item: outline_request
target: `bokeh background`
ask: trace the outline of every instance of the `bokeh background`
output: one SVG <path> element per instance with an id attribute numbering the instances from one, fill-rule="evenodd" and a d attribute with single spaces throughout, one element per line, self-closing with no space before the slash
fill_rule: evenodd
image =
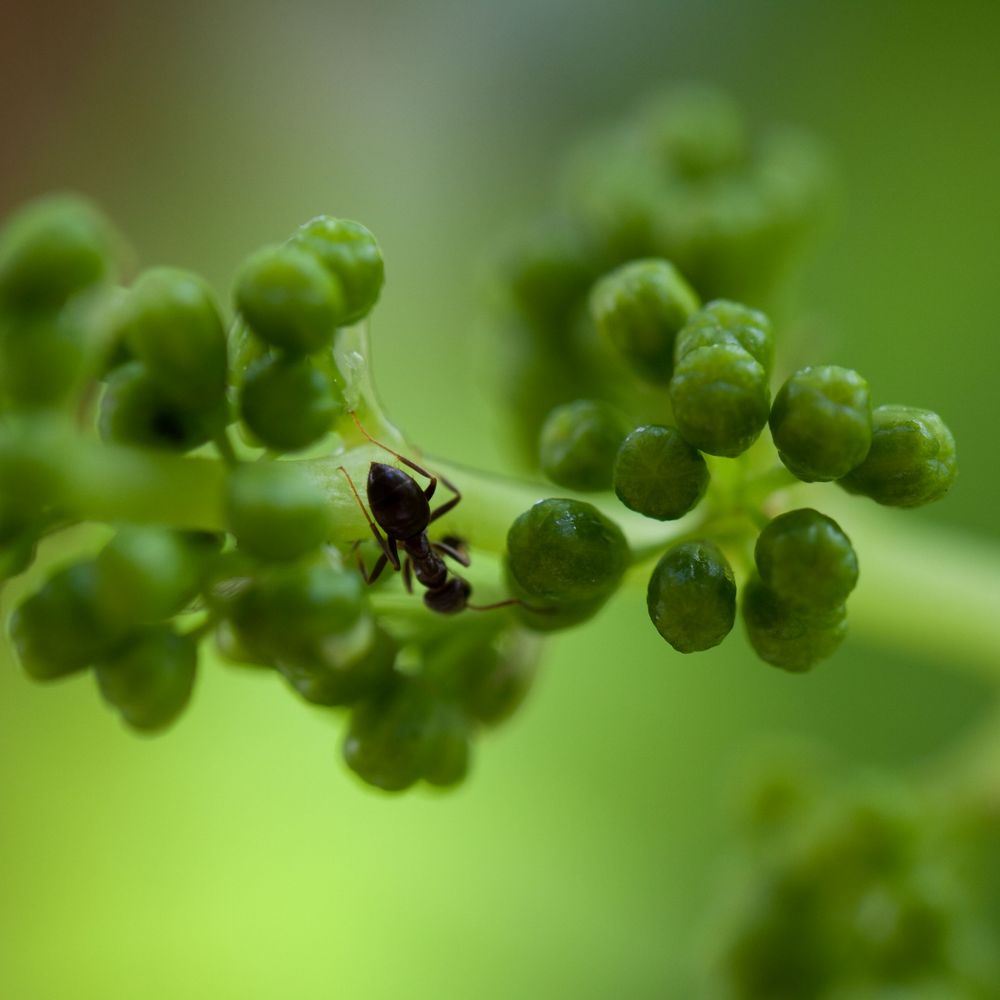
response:
<path id="1" fill-rule="evenodd" d="M 805 271 L 797 297 L 827 357 L 866 373 L 880 397 L 939 409 L 958 437 L 963 475 L 952 497 L 934 509 L 903 515 L 972 539 L 988 561 L 997 548 L 1000 217 L 1000 6 L 986 3 L 843 3 L 548 0 L 384 2 L 1 3 L 0 11 L 0 212 L 50 188 L 76 188 L 98 199 L 132 240 L 139 261 L 199 269 L 223 292 L 245 253 L 320 212 L 362 219 L 381 239 L 389 280 L 372 324 L 378 382 L 391 414 L 420 445 L 458 460 L 503 467 L 501 389 L 478 349 L 484 267 L 499 232 L 545 205 L 563 150 L 578 137 L 672 81 L 703 80 L 730 88 L 756 122 L 793 121 L 828 139 L 841 179 L 840 211 Z M 670 654 L 627 594 L 591 626 L 552 640 L 534 697 L 510 726 L 483 742 L 473 777 L 458 793 L 386 798 L 361 787 L 339 762 L 337 724 L 294 700 L 276 679 L 215 666 L 203 673 L 193 708 L 169 736 L 146 741 L 125 733 L 84 678 L 44 689 L 31 686 L 4 652 L 0 666 L 0 995 L 16 1000 L 149 998 L 650 997 L 691 997 L 721 864 L 736 838 L 728 803 L 759 747 L 799 736 L 816 742 L 849 776 L 883 770 L 907 780 L 947 763 L 964 738 L 992 719 L 995 688 L 948 663 L 852 637 L 836 658 L 805 679 L 780 675 L 750 656 L 740 638 L 692 661 Z"/>

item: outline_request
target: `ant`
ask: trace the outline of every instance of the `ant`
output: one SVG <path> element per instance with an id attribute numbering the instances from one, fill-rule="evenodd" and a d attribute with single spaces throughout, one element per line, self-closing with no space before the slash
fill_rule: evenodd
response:
<path id="1" fill-rule="evenodd" d="M 402 574 L 407 592 L 412 593 L 412 575 L 426 590 L 422 598 L 429 609 L 441 614 L 455 614 L 466 608 L 485 611 L 520 603 L 516 598 L 487 605 L 473 605 L 468 601 L 472 588 L 469 582 L 456 574 L 451 576 L 442 556 L 448 556 L 466 568 L 471 563 L 461 540 L 450 536 L 439 542 L 430 542 L 427 531 L 430 524 L 453 509 L 463 499 L 458 489 L 445 476 L 435 475 L 371 437 L 353 412 L 354 423 L 369 441 L 392 455 L 413 471 L 429 480 L 428 486 L 422 489 L 413 477 L 403 470 L 381 462 L 371 462 L 367 482 L 368 512 L 347 469 L 343 465 L 337 469 L 345 476 L 382 552 L 370 571 L 366 570 L 363 560 L 358 556 L 359 568 L 367 584 L 373 584 L 390 562 L 395 572 L 401 569 L 399 549 L 403 549 Z M 430 504 L 439 482 L 455 495 L 432 510 Z"/>

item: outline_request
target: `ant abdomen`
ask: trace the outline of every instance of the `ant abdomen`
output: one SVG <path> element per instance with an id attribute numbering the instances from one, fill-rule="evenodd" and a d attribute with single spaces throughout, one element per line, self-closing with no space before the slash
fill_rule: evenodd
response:
<path id="1" fill-rule="evenodd" d="M 441 588 L 426 591 L 423 597 L 425 605 L 432 611 L 442 614 L 455 614 L 465 609 L 471 592 L 471 585 L 464 579 L 452 576 Z"/>

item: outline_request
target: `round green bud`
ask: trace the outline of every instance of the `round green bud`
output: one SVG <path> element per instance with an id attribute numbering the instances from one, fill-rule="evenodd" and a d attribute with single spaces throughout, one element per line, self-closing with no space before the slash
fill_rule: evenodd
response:
<path id="1" fill-rule="evenodd" d="M 356 323 L 369 313 L 378 299 L 384 280 L 384 265 L 381 250 L 373 234 L 364 226 L 357 222 L 325 216 L 319 216 L 300 226 L 291 239 L 291 243 L 313 253 L 332 276 L 336 278 L 344 293 L 344 312 L 337 325 L 350 325 Z"/>
<path id="2" fill-rule="evenodd" d="M 675 420 L 681 435 L 691 444 L 707 454 L 729 457 L 738 456 L 753 443 L 767 422 L 770 405 L 770 394 L 766 370 L 754 357 L 735 342 L 693 349 L 678 363 L 669 387 L 669 392 Z"/>
<path id="3" fill-rule="evenodd" d="M 28 568 L 33 562 L 36 556 L 38 539 L 36 533 L 29 528 L 25 528 L 0 542 L 0 583 L 17 576 Z"/>
<path id="4" fill-rule="evenodd" d="M 776 396 L 769 420 L 773 439 L 783 463 L 798 478 L 806 482 L 835 480 L 843 477 L 865 459 L 872 442 L 872 413 L 867 382 L 853 370 L 834 366 L 816 366 L 803 369 L 790 376 Z"/>
<path id="5" fill-rule="evenodd" d="M 702 455 L 684 439 L 676 428 L 650 425 L 637 428 L 626 437 L 619 450 L 614 464 L 614 488 L 617 496 L 626 507 L 648 517 L 663 521 L 678 519 L 694 508 L 706 491 L 710 476 L 707 465 Z"/>
<path id="6" fill-rule="evenodd" d="M 352 655 L 331 655 L 325 650 L 313 659 L 278 660 L 277 668 L 302 698 L 311 703 L 330 707 L 352 705 L 364 699 L 376 698 L 390 685 L 394 676 L 393 669 L 400 645 L 387 631 L 376 625 L 373 630 L 370 642 L 364 649 Z"/>
<path id="7" fill-rule="evenodd" d="M 233 623 L 252 648 L 261 651 L 269 658 L 291 660 L 313 658 L 317 644 L 326 638 L 343 634 L 357 623 L 366 607 L 366 596 L 363 581 L 358 573 L 335 566 L 324 556 L 303 563 L 285 564 L 265 567 L 235 599 L 230 612 Z"/>
<path id="8" fill-rule="evenodd" d="M 226 502 L 226 513 L 229 530 L 235 535 L 241 549 L 262 559 L 291 560 L 319 547 L 326 539 L 330 529 L 330 508 L 322 489 L 294 464 L 285 462 L 260 462 L 238 466 L 230 474 Z"/>
<path id="9" fill-rule="evenodd" d="M 0 330 L 0 391 L 10 406 L 20 410 L 43 409 L 59 404 L 78 386 L 84 373 L 87 353 L 83 331 L 73 317 L 67 315 L 68 309 L 56 313 L 42 312 L 13 322 L 9 321 Z"/>
<path id="10" fill-rule="evenodd" d="M 649 259 L 631 262 L 609 273 L 594 286 L 590 299 L 591 314 L 598 330 L 640 376 L 654 384 L 667 385 L 673 373 L 675 337 L 699 306 L 698 296 L 673 265 L 662 259 Z"/>
<path id="11" fill-rule="evenodd" d="M 161 266 L 143 273 L 119 303 L 114 320 L 115 332 L 134 357 L 144 363 L 150 377 L 165 398 L 179 407 L 203 410 L 217 406 L 224 397 L 227 380 L 226 336 L 214 296 L 205 282 L 193 273 Z"/>
<path id="12" fill-rule="evenodd" d="M 230 369 L 230 383 L 238 389 L 241 385 L 248 371 L 260 361 L 271 356 L 274 352 L 272 348 L 258 337 L 253 332 L 240 317 L 236 317 L 231 325 L 227 334 L 227 347 Z"/>
<path id="13" fill-rule="evenodd" d="M 345 316 L 344 292 L 337 279 L 331 275 L 313 253 L 295 245 L 268 246 L 253 254 L 243 265 L 237 277 L 235 300 L 237 308 L 248 325 L 260 339 L 292 355 L 309 354 L 323 350 L 331 344 L 335 330 Z"/>
<path id="14" fill-rule="evenodd" d="M 435 703 L 419 680 L 403 675 L 396 675 L 389 687 L 378 696 L 360 703 L 352 711 L 350 723 L 343 746 L 343 756 L 350 769 L 368 784 L 386 791 L 402 791 L 412 786 L 423 776 L 435 747 Z"/>
<path id="15" fill-rule="evenodd" d="M 557 407 L 551 411 L 542 428 L 539 443 L 540 464 L 543 472 L 553 483 L 566 488 L 583 491 L 600 491 L 612 488 L 615 457 L 628 429 L 623 417 L 612 407 L 603 402 L 591 400 L 578 400 Z"/>
<path id="16" fill-rule="evenodd" d="M 426 761 L 421 776 L 428 784 L 441 788 L 451 788 L 460 784 L 467 776 L 470 764 L 470 729 L 468 720 L 458 706 L 447 702 L 437 702 L 430 724 L 431 731 Z"/>
<path id="17" fill-rule="evenodd" d="M 110 625 L 101 613 L 97 598 L 97 577 L 95 564 L 91 561 L 70 566 L 56 573 L 37 591 L 26 598 L 14 611 L 10 621 L 10 634 L 22 666 L 32 679 L 40 681 L 52 680 L 78 671 L 90 666 L 115 650 L 122 640 L 122 632 Z"/>
<path id="18" fill-rule="evenodd" d="M 102 697 L 120 713 L 126 724 L 139 731 L 155 731 L 165 729 L 177 719 L 189 702 L 197 669 L 197 642 L 190 637 L 178 634 L 167 627 L 156 627 L 144 631 L 118 655 L 95 666 L 95 675 Z"/>
<path id="19" fill-rule="evenodd" d="M 767 662 L 790 672 L 804 672 L 836 651 L 846 635 L 846 608 L 842 605 L 820 611 L 814 611 L 786 601 L 758 578 L 754 576 L 743 587 L 742 613 L 749 640 L 757 655 Z"/>
<path id="20" fill-rule="evenodd" d="M 736 589 L 733 572 L 723 553 L 710 541 L 697 541 L 677 545 L 668 550 L 659 561 L 650 578 L 647 591 L 647 607 L 650 619 L 660 634 L 673 648 L 682 653 L 702 651 L 718 645 L 730 632 L 735 621 L 736 605 Z"/>
<path id="21" fill-rule="evenodd" d="M 589 503 L 568 499 L 547 499 L 537 503 L 515 520 L 507 535 L 508 565 L 510 576 L 524 595 L 541 603 L 580 604 L 602 600 L 616 589 L 630 559 L 628 545 L 620 528 Z"/>
<path id="22" fill-rule="evenodd" d="M 867 457 L 839 482 L 848 492 L 866 495 L 882 505 L 901 507 L 915 507 L 938 500 L 948 492 L 957 477 L 957 459 L 954 439 L 951 432 L 938 415 L 932 411 L 896 405 L 885 405 L 874 409 L 872 442 Z"/>
<path id="23" fill-rule="evenodd" d="M 834 520 L 810 508 L 804 508 L 785 513 L 770 521 L 760 534 L 755 547 L 756 566 L 763 582 L 787 601 L 816 609 L 830 608 L 843 604 L 858 581 L 858 561 L 850 540 Z"/>
<path id="24" fill-rule="evenodd" d="M 76 444 L 62 419 L 36 415 L 23 419 L 10 414 L 0 425 L 0 539 L 6 540 L 35 524 L 41 512 L 59 503 L 65 483 L 64 471 L 71 467 L 76 455 Z"/>
<path id="25" fill-rule="evenodd" d="M 493 646 L 486 646 L 462 662 L 459 692 L 463 708 L 474 720 L 489 726 L 495 726 L 512 716 L 526 698 L 536 674 L 537 658 L 516 648 L 498 650 Z"/>
<path id="26" fill-rule="evenodd" d="M 553 220 L 549 221 L 518 241 L 498 264 L 506 293 L 520 316 L 529 323 L 532 333 L 550 334 L 562 341 L 593 280 L 593 272 L 580 245 L 579 235 Z"/>
<path id="27" fill-rule="evenodd" d="M 114 233 L 101 214 L 89 201 L 74 195 L 57 195 L 43 198 L 28 204 L 13 215 L 0 233 L 0 304 L 14 311 L 58 308 L 73 294 L 108 279 L 113 270 Z"/>
<path id="28" fill-rule="evenodd" d="M 346 410 L 341 390 L 329 376 L 312 365 L 308 359 L 271 356 L 261 359 L 248 370 L 240 390 L 239 402 L 241 416 L 248 429 L 264 446 L 277 451 L 290 452 L 302 449 L 317 441 L 329 432 L 336 418 Z"/>
<path id="29" fill-rule="evenodd" d="M 225 426 L 227 414 L 224 405 L 208 411 L 195 411 L 179 405 L 166 398 L 142 361 L 132 361 L 114 370 L 108 378 L 98 417 L 98 429 L 103 439 L 122 444 L 178 451 L 186 451 L 204 444 Z"/>
<path id="30" fill-rule="evenodd" d="M 164 528 L 131 526 L 122 528 L 96 557 L 96 599 L 103 615 L 108 621 L 125 627 L 140 623 L 151 623 L 168 619 L 182 610 L 198 593 L 204 570 L 204 561 L 197 547 L 181 534 Z"/>
<path id="31" fill-rule="evenodd" d="M 695 313 L 677 336 L 675 344 L 675 364 L 680 364 L 686 355 L 699 348 L 716 346 L 722 344 L 736 344 L 748 353 L 769 373 L 772 367 L 774 346 L 770 321 L 765 314 L 743 305 L 725 300 L 714 300 Z"/>
<path id="32" fill-rule="evenodd" d="M 650 145 L 665 169 L 686 180 L 694 181 L 742 166 L 750 151 L 750 141 L 745 120 L 738 106 L 728 94 L 710 88 L 691 87 L 657 98 L 643 114 L 644 132 Z"/>

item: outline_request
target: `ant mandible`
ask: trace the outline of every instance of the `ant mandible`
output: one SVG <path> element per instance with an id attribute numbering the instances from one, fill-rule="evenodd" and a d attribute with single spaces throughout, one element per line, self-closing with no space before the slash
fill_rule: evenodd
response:
<path id="1" fill-rule="evenodd" d="M 373 444 L 388 452 L 413 471 L 429 480 L 428 486 L 422 489 L 413 477 L 402 470 L 388 464 L 371 461 L 366 487 L 369 514 L 347 469 L 343 465 L 337 468 L 345 476 L 382 552 L 370 571 L 366 570 L 363 560 L 358 556 L 359 568 L 367 584 L 374 583 L 389 563 L 396 572 L 401 569 L 399 549 L 403 549 L 402 573 L 407 592 L 412 593 L 411 573 L 426 590 L 422 598 L 429 609 L 441 614 L 454 614 L 464 609 L 489 610 L 520 603 L 516 598 L 487 605 L 473 605 L 468 602 L 472 589 L 468 581 L 456 574 L 450 574 L 442 556 L 448 556 L 466 568 L 471 562 L 457 539 L 435 542 L 429 540 L 427 530 L 430 524 L 454 508 L 463 499 L 458 489 L 445 476 L 435 475 L 370 436 L 353 412 L 354 421 L 361 433 Z M 455 495 L 431 511 L 430 503 L 439 481 Z"/>

